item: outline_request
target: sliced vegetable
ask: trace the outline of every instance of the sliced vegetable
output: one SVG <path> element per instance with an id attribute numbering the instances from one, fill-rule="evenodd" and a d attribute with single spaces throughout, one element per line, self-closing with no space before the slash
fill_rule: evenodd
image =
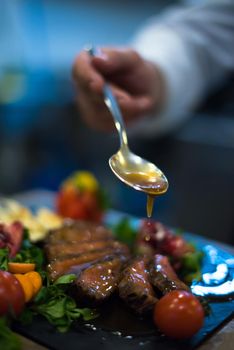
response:
<path id="1" fill-rule="evenodd" d="M 19 273 L 22 274 L 35 270 L 35 263 L 25 263 L 9 262 L 8 265 L 8 271 L 15 274 Z"/>
<path id="2" fill-rule="evenodd" d="M 33 296 L 35 297 L 41 288 L 42 286 L 42 279 L 41 275 L 37 272 L 36 271 L 32 271 L 25 274 L 25 275 L 31 282 L 33 286 L 34 291 Z"/>
<path id="3" fill-rule="evenodd" d="M 192 294 L 186 291 L 178 290 L 174 290 L 164 296 L 156 303 L 153 316 L 155 324 L 166 336 L 171 337 L 177 339 L 184 339 L 189 338 L 196 334 L 203 325 L 204 319 L 204 311 L 202 306 L 197 298 Z"/>
<path id="4" fill-rule="evenodd" d="M 18 316 L 22 311 L 24 307 L 25 303 L 25 301 L 24 292 L 21 285 L 14 275 L 6 271 L 0 271 L 0 316 L 2 316 L 6 314 L 10 314 L 14 316 Z"/>
<path id="5" fill-rule="evenodd" d="M 25 298 L 25 301 L 28 302 L 33 298 L 34 293 L 34 289 L 33 285 L 31 281 L 26 275 L 22 274 L 14 274 L 14 275 L 20 283 L 23 289 Z"/>

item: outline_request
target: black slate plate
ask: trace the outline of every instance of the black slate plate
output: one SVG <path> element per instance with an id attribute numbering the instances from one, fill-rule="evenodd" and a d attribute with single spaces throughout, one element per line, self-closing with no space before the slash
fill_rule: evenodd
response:
<path id="1" fill-rule="evenodd" d="M 216 303 L 211 305 L 212 309 L 212 315 L 206 318 L 205 325 L 196 336 L 187 341 L 179 341 L 171 340 L 164 336 L 160 335 L 157 331 L 153 331 L 151 327 L 149 328 L 149 332 L 141 335 L 135 336 L 128 335 L 117 331 L 111 331 L 100 328 L 96 326 L 89 327 L 77 323 L 69 332 L 62 334 L 55 332 L 54 328 L 47 322 L 43 319 L 39 317 L 35 318 L 33 322 L 30 326 L 25 327 L 18 324 L 14 324 L 14 330 L 28 338 L 29 338 L 51 349 L 60 350 L 92 350 L 99 347 L 103 350 L 129 350 L 133 349 L 158 350 L 185 350 L 194 349 L 215 332 L 220 326 L 231 318 L 234 307 L 234 302 L 228 302 L 226 303 Z"/>
<path id="2" fill-rule="evenodd" d="M 92 323 L 86 324 L 77 322 L 69 332 L 62 334 L 56 332 L 52 326 L 44 319 L 40 317 L 35 318 L 33 322 L 30 326 L 25 326 L 15 323 L 13 327 L 15 331 L 51 349 L 60 350 L 78 350 L 92 350 L 99 347 L 103 350 L 129 350 L 133 349 L 158 350 L 185 350 L 194 349 L 215 332 L 233 316 L 234 308 L 234 301 L 218 302 L 214 302 L 210 304 L 212 311 L 210 316 L 206 317 L 204 327 L 192 338 L 186 341 L 179 341 L 171 340 L 156 331 L 150 319 L 137 319 L 135 315 L 131 314 L 118 299 L 116 296 L 101 309 L 101 317 Z M 106 216 L 104 221 L 107 225 L 111 225 L 118 221 L 124 214 L 119 213 L 111 210 Z M 210 244 L 210 241 L 196 235 L 185 233 L 186 238 L 193 241 L 199 246 L 206 244 Z M 231 257 L 231 255 L 216 246 L 219 250 L 220 254 L 226 257 Z M 131 222 L 133 226 L 137 226 L 140 220 L 136 218 L 131 218 Z"/>

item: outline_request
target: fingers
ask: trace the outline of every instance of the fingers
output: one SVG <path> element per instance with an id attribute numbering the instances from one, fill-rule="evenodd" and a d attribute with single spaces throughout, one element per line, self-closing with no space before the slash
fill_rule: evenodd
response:
<path id="1" fill-rule="evenodd" d="M 134 68 L 134 66 L 138 64 L 140 60 L 140 56 L 133 50 L 129 49 L 111 49 L 103 48 L 100 55 L 93 57 L 93 61 L 92 62 L 95 67 L 103 74 L 114 74 L 120 72 L 126 71 Z"/>
<path id="2" fill-rule="evenodd" d="M 126 125 L 131 124 L 139 118 L 149 113 L 155 105 L 156 98 L 151 91 L 151 87 L 155 68 L 149 67 L 147 63 L 133 50 L 129 49 L 106 49 L 104 48 L 98 56 L 92 57 L 85 51 L 80 53 L 75 61 L 73 68 L 73 75 L 78 91 L 77 98 L 81 115 L 88 125 L 96 129 L 103 130 L 114 130 L 114 124 L 113 119 L 109 111 L 104 102 L 103 87 L 106 82 L 110 85 L 114 95 L 116 97 L 123 115 Z"/>
<path id="3" fill-rule="evenodd" d="M 95 129 L 107 131 L 113 130 L 115 129 L 113 118 L 107 107 L 104 102 L 103 97 L 92 96 L 92 93 L 88 95 L 84 92 L 80 91 L 78 94 L 78 103 L 82 117 L 83 117 L 88 125 Z M 125 122 L 127 126 L 131 124 L 137 120 L 137 119 L 146 114 L 151 110 L 152 106 L 152 102 L 149 97 L 145 96 L 135 97 L 130 95 L 116 86 L 111 85 L 112 91 L 117 100 Z"/>
<path id="4" fill-rule="evenodd" d="M 126 125 L 127 125 L 144 115 L 148 114 L 151 110 L 153 106 L 153 102 L 151 98 L 148 96 L 136 96 L 129 94 L 126 92 L 115 86 L 111 85 L 112 90 L 118 102 L 120 108 L 124 117 L 124 118 Z"/>
<path id="5" fill-rule="evenodd" d="M 96 100 L 95 102 L 91 102 L 87 97 L 87 95 L 80 92 L 77 96 L 77 103 L 80 114 L 85 121 L 87 125 L 94 129 L 102 131 L 109 131 L 114 130 L 115 126 L 114 127 L 114 122 L 108 110 L 103 101 L 104 100 Z"/>
<path id="6" fill-rule="evenodd" d="M 92 57 L 90 57 L 88 53 L 84 51 L 79 54 L 74 63 L 72 72 L 77 90 L 77 100 L 78 108 L 80 111 L 81 116 L 85 119 L 86 123 L 92 127 L 97 129 L 106 130 L 114 129 L 114 124 L 104 103 L 103 95 L 103 91 L 104 79 L 98 71 L 92 64 Z"/>
<path id="7" fill-rule="evenodd" d="M 99 94 L 101 94 L 103 88 L 104 80 L 103 75 L 113 75 L 120 72 L 129 71 L 130 69 L 134 69 L 134 66 L 139 63 L 140 59 L 139 55 L 133 50 L 127 49 L 107 49 L 103 48 L 100 55 L 94 57 L 90 57 L 88 53 L 84 51 L 79 54 L 74 63 L 72 72 L 75 82 L 80 85 L 83 89 L 92 90 Z"/>
<path id="8" fill-rule="evenodd" d="M 75 61 L 73 66 L 72 73 L 75 83 L 81 88 L 87 91 L 92 90 L 96 92 L 97 94 L 101 94 L 102 92 L 103 87 L 104 83 L 104 80 L 101 74 L 95 69 L 91 63 L 92 59 L 87 52 L 83 51 L 77 57 Z"/>

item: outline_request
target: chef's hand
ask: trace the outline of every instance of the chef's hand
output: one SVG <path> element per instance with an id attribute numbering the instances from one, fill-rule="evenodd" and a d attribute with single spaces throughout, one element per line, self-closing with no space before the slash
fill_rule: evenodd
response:
<path id="1" fill-rule="evenodd" d="M 94 128 L 102 130 L 111 130 L 115 127 L 110 113 L 104 103 L 102 90 L 105 82 L 109 83 L 113 92 L 117 99 L 127 125 L 144 116 L 153 111 L 159 110 L 163 104 L 165 91 L 163 78 L 159 69 L 152 63 L 143 59 L 138 53 L 131 49 L 122 49 L 102 48 L 100 56 L 90 57 L 88 53 L 84 51 L 79 54 L 74 62 L 73 71 L 74 80 L 77 87 L 77 100 L 81 115 L 87 123 Z"/>

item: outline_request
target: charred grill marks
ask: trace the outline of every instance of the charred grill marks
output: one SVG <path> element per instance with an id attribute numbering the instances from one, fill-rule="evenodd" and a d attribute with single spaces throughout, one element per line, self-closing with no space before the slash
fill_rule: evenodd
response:
<path id="1" fill-rule="evenodd" d="M 118 257 L 114 257 L 108 260 L 100 262 L 90 266 L 81 273 L 79 277 L 75 282 L 78 289 L 78 294 L 82 295 L 91 300 L 95 300 L 96 302 L 100 302 L 104 300 L 110 296 L 117 288 L 120 276 L 120 272 L 122 267 L 122 262 Z"/>
<path id="2" fill-rule="evenodd" d="M 111 231 L 107 229 L 103 226 L 90 223 L 83 221 L 79 221 L 67 220 L 64 225 L 60 229 L 52 230 L 49 235 L 47 241 L 48 244 L 55 244 L 69 242 L 69 243 L 82 242 L 88 242 L 93 241 L 113 239 Z"/>
<path id="3" fill-rule="evenodd" d="M 59 276 L 70 273 L 75 273 L 77 277 L 73 289 L 78 297 L 84 297 L 93 301 L 98 302 L 103 301 L 109 297 L 117 288 L 123 264 L 129 259 L 129 248 L 124 244 L 115 240 L 110 231 L 103 226 L 82 222 L 76 222 L 70 221 L 60 229 L 52 231 L 48 238 L 46 246 L 46 251 L 49 262 L 48 267 L 48 271 L 52 280 L 56 280 Z"/>
<path id="4" fill-rule="evenodd" d="M 156 254 L 153 258 L 150 264 L 149 270 L 150 276 L 150 281 L 155 288 L 155 289 L 159 291 L 164 295 L 173 290 L 178 289 L 185 290 L 189 291 L 189 287 L 186 285 L 180 280 L 170 264 L 170 263 L 167 257 L 159 254 Z"/>
<path id="5" fill-rule="evenodd" d="M 48 268 L 51 280 L 56 280 L 59 276 L 70 273 L 74 273 L 77 276 L 73 286 L 73 294 L 79 298 L 90 302 L 99 303 L 105 301 L 117 290 L 121 299 L 132 309 L 141 314 L 151 311 L 157 301 L 157 295 L 163 295 L 175 289 L 189 290 L 189 288 L 180 280 L 171 266 L 167 257 L 157 253 L 153 258 L 139 257 L 129 260 L 130 255 L 128 247 L 124 244 L 115 240 L 110 231 L 102 226 L 79 221 L 78 222 L 70 221 L 61 228 L 51 231 L 46 244 L 46 251 L 49 263 Z"/>
<path id="6" fill-rule="evenodd" d="M 71 242 L 73 243 L 61 241 L 55 244 L 47 244 L 45 248 L 47 256 L 50 261 L 54 260 L 58 258 L 60 259 L 69 257 L 70 256 L 76 256 L 85 252 L 89 252 L 108 249 L 117 249 L 115 250 L 121 249 L 126 250 L 126 246 L 125 246 L 121 243 L 112 239 L 109 239 L 105 240 L 96 240 L 89 242 L 83 241 L 85 242 Z"/>
<path id="7" fill-rule="evenodd" d="M 125 268 L 122 274 L 122 278 L 119 284 L 119 294 L 122 299 L 133 309 L 140 313 L 144 313 L 152 309 L 157 300 L 154 292 L 149 280 L 149 273 L 147 269 L 147 264 L 148 262 L 146 258 L 136 258 Z"/>

